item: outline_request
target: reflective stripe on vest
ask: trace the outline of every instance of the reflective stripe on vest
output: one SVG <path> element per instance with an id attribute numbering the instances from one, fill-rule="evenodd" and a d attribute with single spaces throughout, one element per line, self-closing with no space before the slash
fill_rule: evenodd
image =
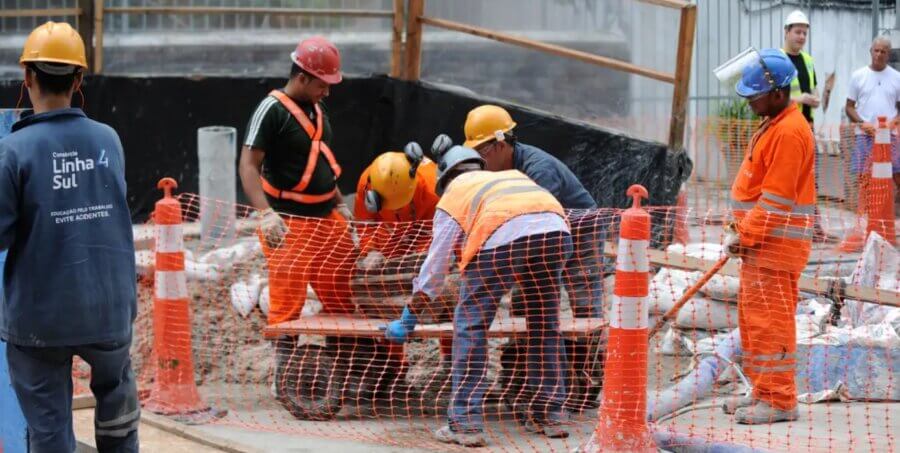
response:
<path id="1" fill-rule="evenodd" d="M 815 75 L 814 62 L 812 56 L 806 52 L 802 51 L 799 53 L 807 69 L 808 76 L 810 80 L 810 88 L 811 92 L 815 92 L 817 88 L 817 83 Z M 791 82 L 791 97 L 794 98 L 799 97 L 802 93 L 799 78 L 799 71 L 797 76 Z M 813 118 L 815 109 L 810 108 L 810 117 Z M 787 51 L 782 50 L 787 56 Z"/>
<path id="2" fill-rule="evenodd" d="M 473 172 L 462 175 L 452 182 L 436 208 L 443 210 L 459 224 L 465 235 L 463 243 L 459 245 L 459 266 L 462 270 L 476 256 L 493 233 L 510 219 L 523 215 L 541 213 L 554 213 L 565 219 L 565 213 L 558 201 L 547 191 L 535 183 L 522 173 L 515 170 L 498 172 Z"/>
<path id="3" fill-rule="evenodd" d="M 314 107 L 316 114 L 316 122 L 314 126 L 309 118 L 289 96 L 278 90 L 273 90 L 269 95 L 276 98 L 287 109 L 308 135 L 311 141 L 307 164 L 298 184 L 289 190 L 278 189 L 261 177 L 263 188 L 266 193 L 278 199 L 284 199 L 307 204 L 321 203 L 332 199 L 337 193 L 336 188 L 329 193 L 312 195 L 301 193 L 308 187 L 318 161 L 320 153 L 324 155 L 334 174 L 335 180 L 340 177 L 342 170 L 335 158 L 333 153 L 327 144 L 321 141 L 323 130 L 323 115 L 319 105 L 315 103 Z"/>

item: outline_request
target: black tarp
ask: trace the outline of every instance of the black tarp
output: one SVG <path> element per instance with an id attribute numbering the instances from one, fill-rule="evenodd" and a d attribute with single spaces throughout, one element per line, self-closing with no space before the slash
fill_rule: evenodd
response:
<path id="1" fill-rule="evenodd" d="M 652 205 L 672 205 L 683 180 L 690 174 L 691 163 L 683 153 L 668 152 L 664 145 L 631 138 L 622 134 L 534 110 L 479 97 L 462 89 L 398 80 L 381 75 L 368 77 L 347 77 L 343 83 L 333 88 L 326 102 L 335 134 L 332 148 L 345 171 L 340 182 L 343 193 L 353 192 L 360 172 L 381 152 L 400 149 L 410 140 L 420 141 L 426 152 L 437 133 L 447 133 L 456 141 L 462 141 L 465 116 L 471 108 L 484 103 L 497 103 L 509 109 L 518 124 L 516 133 L 521 141 L 543 148 L 568 164 L 602 207 L 625 207 L 629 205 L 625 192 L 629 185 L 639 183 L 648 188 Z M 270 90 L 284 85 L 284 78 L 210 78 L 94 76 L 87 79 L 84 90 L 86 98 L 85 110 L 90 117 L 110 125 L 119 132 L 126 152 L 126 176 L 129 186 L 129 201 L 135 222 L 146 220 L 160 194 L 156 189 L 156 182 L 163 176 L 173 176 L 180 184 L 179 191 L 194 192 L 198 191 L 197 129 L 205 126 L 220 125 L 237 127 L 239 144 L 245 132 L 246 124 L 256 105 Z M 0 107 L 14 107 L 19 94 L 20 81 L 0 81 Z M 243 198 L 238 186 L 239 199 Z"/>

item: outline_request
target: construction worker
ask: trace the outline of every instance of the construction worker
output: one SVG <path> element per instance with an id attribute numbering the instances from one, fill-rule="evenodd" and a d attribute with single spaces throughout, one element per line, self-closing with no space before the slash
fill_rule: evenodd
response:
<path id="1" fill-rule="evenodd" d="M 387 258 L 394 258 L 426 251 L 431 241 L 431 233 L 425 229 L 430 227 L 439 198 L 435 191 L 437 175 L 437 166 L 433 161 L 425 157 L 421 147 L 416 142 L 409 142 L 402 152 L 389 152 L 381 154 L 363 172 L 358 181 L 354 211 L 356 220 L 378 223 L 373 227 L 361 225 L 361 247 L 363 258 L 360 265 L 365 269 L 379 268 Z M 441 353 L 445 367 L 449 367 L 452 348 L 452 339 L 442 339 L 440 343 Z M 403 347 L 391 352 L 399 362 L 403 362 Z"/>
<path id="2" fill-rule="evenodd" d="M 526 297 L 528 337 L 528 383 L 537 393 L 526 429 L 552 437 L 565 437 L 569 435 L 562 425 L 567 418 L 563 405 L 566 395 L 566 357 L 559 324 L 561 271 L 573 248 L 563 207 L 551 194 L 517 170 L 494 172 L 482 171 L 486 163 L 476 151 L 456 145 L 440 156 L 437 193 L 441 196 L 434 219 L 433 238 L 427 257 L 414 281 L 414 298 L 401 317 L 386 326 L 386 338 L 398 342 L 406 341 L 421 316 L 430 314 L 450 265 L 450 253 L 455 254 L 461 274 L 460 297 L 454 314 L 452 393 L 447 425 L 434 433 L 439 441 L 470 446 L 484 446 L 483 399 L 488 386 L 485 377 L 488 355 L 486 333 L 492 323 L 502 296 L 518 281 Z"/>
<path id="3" fill-rule="evenodd" d="M 487 171 L 502 171 L 514 169 L 523 173 L 552 194 L 569 213 L 575 252 L 570 262 L 566 264 L 564 272 L 566 285 L 575 317 L 603 317 L 602 299 L 603 295 L 600 246 L 603 239 L 602 222 L 598 217 L 596 202 L 566 165 L 548 153 L 536 147 L 519 142 L 513 132 L 516 124 L 506 110 L 496 105 L 483 105 L 469 111 L 464 127 L 466 140 L 464 146 L 474 149 L 485 159 Z"/>
<path id="4" fill-rule="evenodd" d="M 336 47 L 325 38 L 316 36 L 301 41 L 291 55 L 290 77 L 283 89 L 273 91 L 261 101 L 250 119 L 240 159 L 239 172 L 244 190 L 251 204 L 259 210 L 262 249 L 267 261 L 270 297 L 269 325 L 299 318 L 305 302 L 308 284 L 312 286 L 322 305 L 323 313 L 342 314 L 355 311 L 350 298 L 349 278 L 352 267 L 351 255 L 354 247 L 348 228 L 352 216 L 336 184 L 341 168 L 330 148 L 332 130 L 322 100 L 329 95 L 331 86 L 341 81 L 340 55 Z M 295 348 L 295 337 L 276 340 L 276 370 L 282 370 L 283 359 Z M 276 371 L 276 396 L 280 391 L 280 371 Z"/>
<path id="5" fill-rule="evenodd" d="M 76 354 L 91 366 L 91 388 L 96 399 L 94 431 L 99 452 L 137 452 L 140 411 L 129 351 L 132 339 L 132 325 L 137 312 L 134 248 L 130 210 L 127 206 L 124 155 L 118 134 L 107 125 L 88 119 L 80 108 L 71 107 L 72 96 L 81 89 L 86 63 L 84 41 L 69 24 L 48 22 L 34 29 L 26 40 L 19 63 L 24 66 L 24 86 L 34 109 L 13 125 L 11 134 L 0 140 L 0 250 L 8 250 L 0 306 L 0 337 L 6 342 L 11 382 L 28 425 L 28 440 L 31 452 L 74 452 L 76 447 L 72 421 L 72 359 Z"/>
<path id="6" fill-rule="evenodd" d="M 782 49 L 797 70 L 797 75 L 791 83 L 791 99 L 798 104 L 810 127 L 814 128 L 814 110 L 818 108 L 821 102 L 818 92 L 816 72 L 812 56 L 803 50 L 807 41 L 810 28 L 810 23 L 806 14 L 799 10 L 795 10 L 786 16 L 784 26 L 784 44 Z M 835 239 L 827 234 L 821 226 L 817 208 L 814 226 L 814 239 L 820 242 L 831 241 Z"/>
<path id="7" fill-rule="evenodd" d="M 811 130 L 797 103 L 791 100 L 790 88 L 797 71 L 785 54 L 776 49 L 763 49 L 757 62 L 745 68 L 736 87 L 737 94 L 747 99 L 753 111 L 765 119 L 754 135 L 732 188 L 734 222 L 728 229 L 726 244 L 729 255 L 741 258 L 739 302 L 739 323 L 743 353 L 743 368 L 753 385 L 752 397 L 732 399 L 725 404 L 724 411 L 734 414 L 737 423 L 753 424 L 797 419 L 797 392 L 794 377 L 796 362 L 795 310 L 798 302 L 798 282 L 811 250 L 812 227 L 816 196 L 814 181 L 814 142 Z"/>

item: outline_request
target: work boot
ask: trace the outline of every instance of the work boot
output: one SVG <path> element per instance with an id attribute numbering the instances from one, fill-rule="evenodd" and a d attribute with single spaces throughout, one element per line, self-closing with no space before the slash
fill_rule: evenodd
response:
<path id="1" fill-rule="evenodd" d="M 538 422 L 532 419 L 530 419 L 525 422 L 523 426 L 526 432 L 538 434 L 542 434 L 549 438 L 566 438 L 570 435 L 562 422 Z"/>
<path id="2" fill-rule="evenodd" d="M 447 425 L 434 432 L 434 435 L 437 440 L 444 443 L 453 443 L 468 447 L 483 447 L 487 445 L 486 439 L 484 437 L 482 432 L 455 432 Z"/>
<path id="3" fill-rule="evenodd" d="M 722 409 L 724 413 L 729 415 L 734 414 L 737 409 L 744 407 L 751 406 L 754 402 L 751 396 L 747 395 L 743 396 L 739 396 L 731 397 L 726 398 L 722 406 Z"/>
<path id="4" fill-rule="evenodd" d="M 762 401 L 756 401 L 753 405 L 739 408 L 735 411 L 734 416 L 736 422 L 743 424 L 766 424 L 787 421 L 792 421 L 798 419 L 798 410 L 796 406 L 789 410 L 780 410 Z"/>

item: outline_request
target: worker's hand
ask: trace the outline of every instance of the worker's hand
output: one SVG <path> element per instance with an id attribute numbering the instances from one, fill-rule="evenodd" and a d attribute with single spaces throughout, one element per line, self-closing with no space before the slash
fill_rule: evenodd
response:
<path id="1" fill-rule="evenodd" d="M 733 224 L 729 224 L 726 228 L 726 234 L 724 242 L 724 252 L 731 258 L 740 258 L 741 252 L 742 252 L 740 244 L 740 236 Z"/>
<path id="2" fill-rule="evenodd" d="M 876 132 L 876 128 L 874 124 L 866 122 L 862 123 L 860 123 L 859 128 L 868 135 L 870 136 L 874 136 Z"/>
<path id="3" fill-rule="evenodd" d="M 803 93 L 798 99 L 799 103 L 807 105 L 813 108 L 817 108 L 820 104 L 820 100 L 818 96 L 814 94 L 810 93 Z"/>
<path id="4" fill-rule="evenodd" d="M 354 220 L 353 214 L 346 203 L 339 203 L 335 208 L 341 216 L 345 218 L 348 222 Z"/>
<path id="5" fill-rule="evenodd" d="M 364 270 L 374 270 L 382 267 L 386 259 L 384 255 L 380 252 L 376 250 L 372 250 L 358 263 L 357 267 Z"/>
<path id="6" fill-rule="evenodd" d="M 278 248 L 282 243 L 289 230 L 285 222 L 278 213 L 276 213 L 272 208 L 268 208 L 260 212 L 260 228 L 265 239 L 266 243 L 269 248 Z"/>
<path id="7" fill-rule="evenodd" d="M 381 327 L 385 332 L 385 338 L 391 342 L 402 343 L 408 341 L 410 335 L 414 330 L 415 326 L 417 323 L 417 316 L 410 311 L 409 307 L 405 307 L 400 319 L 392 321 L 386 326 Z"/>

